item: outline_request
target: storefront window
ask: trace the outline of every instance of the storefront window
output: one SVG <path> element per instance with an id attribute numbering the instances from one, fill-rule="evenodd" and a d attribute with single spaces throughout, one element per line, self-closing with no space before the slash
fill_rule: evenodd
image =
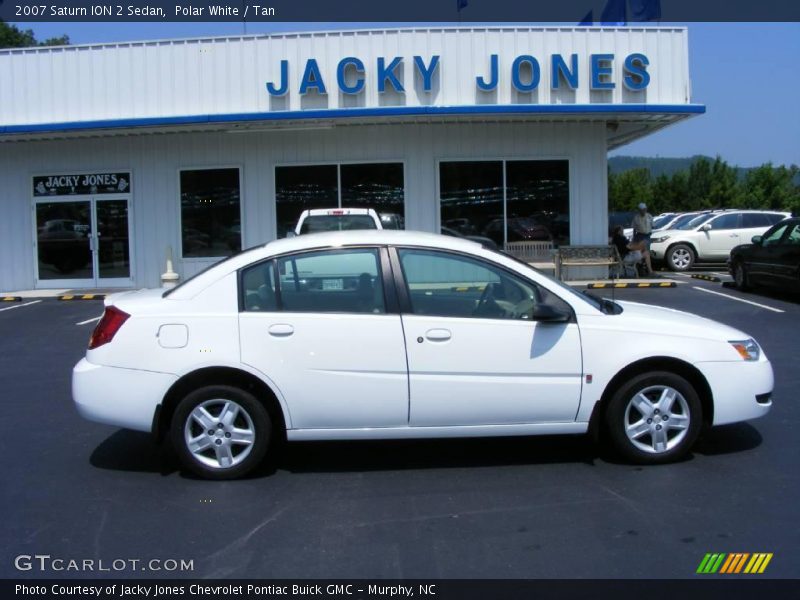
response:
<path id="1" fill-rule="evenodd" d="M 293 231 L 301 213 L 306 209 L 333 208 L 338 207 L 338 178 L 336 165 L 315 165 L 307 166 L 276 167 L 276 206 L 277 232 L 279 238 L 285 237 L 289 231 Z"/>
<path id="2" fill-rule="evenodd" d="M 377 210 L 385 229 L 404 229 L 404 176 L 402 163 L 363 163 L 359 164 L 291 166 L 276 167 L 276 212 L 278 237 L 284 237 L 294 228 L 303 210 L 344 207 L 351 208 L 371 208 Z"/>
<path id="3" fill-rule="evenodd" d="M 404 188 L 403 165 L 399 163 L 378 163 L 374 164 L 341 164 L 341 202 L 343 207 L 364 208 L 372 208 L 377 211 L 381 218 L 382 224 L 385 229 L 404 229 Z"/>
<path id="4" fill-rule="evenodd" d="M 445 162 L 440 164 L 441 225 L 462 235 L 490 237 L 501 245 L 503 241 L 503 163 L 499 161 L 483 162 L 465 161 L 463 162 Z"/>
<path id="5" fill-rule="evenodd" d="M 543 161 L 510 161 L 473 161 L 441 162 L 440 170 L 441 226 L 462 235 L 489 237 L 502 249 L 507 243 L 531 241 L 550 243 L 555 247 L 569 243 L 569 199 L 568 160 Z"/>
<path id="6" fill-rule="evenodd" d="M 567 245 L 569 241 L 569 215 L 568 162 L 563 160 L 554 161 L 506 161 L 507 241 L 552 241 L 554 246 Z"/>
<path id="7" fill-rule="evenodd" d="M 180 176 L 182 238 L 182 254 L 184 258 L 227 256 L 241 251 L 240 195 L 240 184 L 239 169 L 234 168 L 187 170 L 181 171 Z"/>

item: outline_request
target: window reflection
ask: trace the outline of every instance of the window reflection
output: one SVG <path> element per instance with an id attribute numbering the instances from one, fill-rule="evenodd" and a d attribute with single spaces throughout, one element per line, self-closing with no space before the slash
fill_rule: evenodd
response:
<path id="1" fill-rule="evenodd" d="M 276 207 L 277 233 L 279 238 L 285 237 L 288 232 L 293 231 L 302 212 L 308 209 L 333 208 L 338 207 L 337 176 L 337 165 L 315 165 L 307 166 L 276 167 Z"/>
<path id="2" fill-rule="evenodd" d="M 289 231 L 293 231 L 302 212 L 311 209 L 338 208 L 341 196 L 341 206 L 348 208 L 372 208 L 378 213 L 384 229 L 404 229 L 404 175 L 402 163 L 360 163 L 360 164 L 288 166 L 276 168 L 276 212 L 278 237 L 285 237 Z M 338 187 L 341 181 L 341 195 Z"/>

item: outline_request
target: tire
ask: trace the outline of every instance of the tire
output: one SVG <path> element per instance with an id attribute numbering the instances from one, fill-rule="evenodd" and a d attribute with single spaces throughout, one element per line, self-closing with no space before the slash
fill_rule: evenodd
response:
<path id="1" fill-rule="evenodd" d="M 688 271 L 694 264 L 697 258 L 695 252 L 692 247 L 686 244 L 676 244 L 667 251 L 666 262 L 669 268 L 673 271 L 679 272 Z"/>
<path id="2" fill-rule="evenodd" d="M 676 374 L 664 371 L 654 371 L 635 376 L 614 392 L 605 414 L 605 425 L 609 440 L 620 455 L 629 461 L 639 464 L 662 464 L 676 461 L 688 454 L 702 427 L 702 407 L 698 394 L 687 380 Z"/>
<path id="3" fill-rule="evenodd" d="M 272 422 L 266 408 L 250 393 L 235 387 L 222 385 L 214 385 L 198 389 L 188 394 L 178 405 L 173 416 L 171 426 L 171 440 L 182 465 L 189 471 L 203 478 L 219 480 L 240 478 L 250 472 L 259 465 L 265 456 L 270 445 L 272 434 Z M 190 440 L 194 441 L 194 447 L 190 447 Z"/>
<path id="4" fill-rule="evenodd" d="M 740 259 L 734 263 L 733 270 L 734 280 L 737 288 L 743 291 L 747 290 L 751 287 L 744 263 Z"/>

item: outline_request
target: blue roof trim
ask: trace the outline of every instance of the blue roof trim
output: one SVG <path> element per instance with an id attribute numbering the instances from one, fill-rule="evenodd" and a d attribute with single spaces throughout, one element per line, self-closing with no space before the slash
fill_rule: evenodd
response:
<path id="1" fill-rule="evenodd" d="M 546 105 L 529 104 L 525 105 L 419 106 L 402 106 L 363 108 L 321 109 L 263 112 L 134 118 L 0 126 L 0 134 L 15 134 L 154 127 L 200 124 L 218 124 L 238 122 L 265 122 L 297 120 L 363 118 L 369 117 L 481 115 L 518 115 L 629 114 L 633 113 L 687 115 L 705 113 L 706 106 L 697 104 L 564 104 Z"/>

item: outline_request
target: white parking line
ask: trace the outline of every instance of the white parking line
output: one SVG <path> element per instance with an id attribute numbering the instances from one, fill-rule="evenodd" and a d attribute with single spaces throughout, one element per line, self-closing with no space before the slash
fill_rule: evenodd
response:
<path id="1" fill-rule="evenodd" d="M 41 300 L 37 300 L 29 302 L 22 304 L 20 304 L 4 308 L 0 308 L 0 312 L 10 310 L 27 306 L 35 304 L 41 302 Z"/>
<path id="2" fill-rule="evenodd" d="M 103 317 L 99 316 L 94 318 L 88 319 L 87 320 L 76 323 L 77 326 L 88 324 L 93 322 L 98 321 Z"/>
<path id="3" fill-rule="evenodd" d="M 779 309 L 769 306 L 738 297 L 723 293 L 696 286 L 693 286 L 693 289 L 712 294 L 725 297 L 734 300 L 759 307 L 768 310 L 779 313 L 784 313 L 784 310 Z"/>

